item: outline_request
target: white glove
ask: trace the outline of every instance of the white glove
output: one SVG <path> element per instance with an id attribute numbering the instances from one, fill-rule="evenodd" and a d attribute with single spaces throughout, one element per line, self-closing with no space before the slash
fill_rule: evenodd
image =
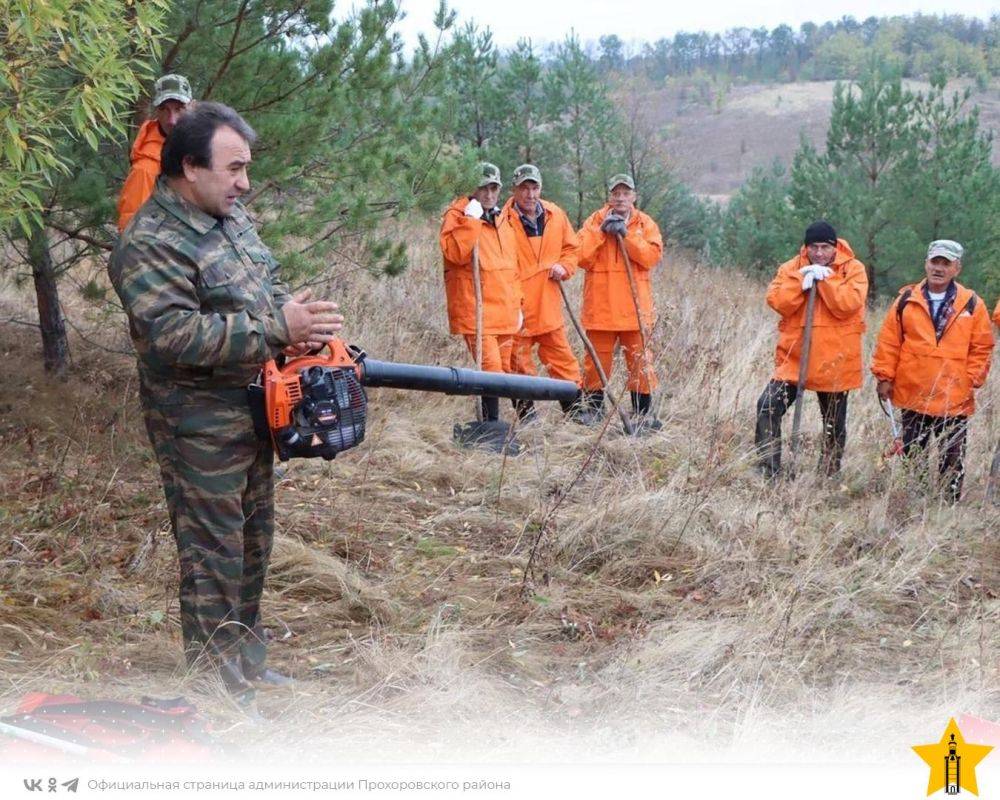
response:
<path id="1" fill-rule="evenodd" d="M 484 211 L 482 206 L 478 200 L 474 198 L 472 198 L 467 205 L 464 212 L 465 215 L 476 219 L 481 219 L 483 215 Z"/>
<path id="2" fill-rule="evenodd" d="M 803 276 L 802 283 L 803 291 L 809 291 L 813 285 L 815 281 L 821 281 L 826 279 L 833 274 L 833 270 L 829 267 L 821 265 L 813 265 L 811 264 L 800 268 L 799 272 Z"/>

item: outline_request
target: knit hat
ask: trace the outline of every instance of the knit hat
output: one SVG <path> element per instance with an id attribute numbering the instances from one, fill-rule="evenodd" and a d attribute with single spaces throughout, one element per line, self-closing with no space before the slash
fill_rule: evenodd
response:
<path id="1" fill-rule="evenodd" d="M 809 225 L 805 232 L 804 243 L 806 245 L 821 243 L 827 243 L 836 246 L 837 242 L 837 235 L 835 230 L 829 223 L 824 220 L 820 220 Z"/>

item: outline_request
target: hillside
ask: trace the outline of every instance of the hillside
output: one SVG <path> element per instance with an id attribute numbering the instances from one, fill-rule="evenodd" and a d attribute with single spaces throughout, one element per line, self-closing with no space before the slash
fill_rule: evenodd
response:
<path id="1" fill-rule="evenodd" d="M 803 134 L 818 147 L 823 147 L 829 122 L 835 81 L 735 85 L 725 92 L 715 94 L 680 84 L 650 92 L 648 107 L 665 140 L 671 164 L 678 174 L 696 193 L 724 198 L 735 191 L 756 167 L 769 168 L 776 158 L 788 166 Z M 979 105 L 982 129 L 1000 133 L 1000 92 L 994 84 L 986 91 L 974 90 L 968 106 Z M 964 90 L 971 82 L 954 80 L 947 85 L 947 93 Z M 926 91 L 931 87 L 925 82 L 906 81 L 905 86 L 914 91 Z M 1000 149 L 994 148 L 994 164 L 1000 164 Z"/>
<path id="2" fill-rule="evenodd" d="M 851 398 L 847 455 L 842 479 L 829 483 L 812 473 L 818 429 L 816 399 L 807 398 L 803 468 L 799 479 L 768 486 L 752 470 L 752 408 L 769 372 L 775 324 L 759 285 L 738 274 L 704 269 L 671 255 L 655 286 L 662 315 L 655 331 L 664 431 L 641 441 L 565 423 L 552 409 L 521 436 L 528 450 L 509 460 L 453 447 L 450 426 L 471 416 L 470 400 L 372 390 L 369 433 L 363 445 L 328 464 L 293 461 L 278 486 L 278 534 L 264 603 L 273 663 L 300 679 L 296 690 L 269 692 L 260 701 L 270 725 L 251 730 L 218 688 L 185 671 L 180 653 L 175 555 L 153 458 L 145 441 L 122 318 L 101 316 L 67 291 L 75 362 L 65 385 L 41 375 L 36 330 L 5 325 L 2 355 L 14 376 L 0 384 L 0 712 L 30 690 L 127 699 L 185 694 L 212 720 L 220 738 L 250 757 L 358 760 L 715 760 L 739 758 L 877 761 L 902 757 L 918 729 L 964 709 L 1000 717 L 999 509 L 982 506 L 984 473 L 999 432 L 1000 373 L 984 389 L 971 431 L 966 500 L 955 508 L 944 506 L 879 456 L 890 439 L 870 384 Z M 433 221 L 410 244 L 413 268 L 402 277 L 376 282 L 356 271 L 330 281 L 326 293 L 341 302 L 349 321 L 346 337 L 382 360 L 466 364 L 467 356 L 446 332 Z M 757 122 L 749 151 L 762 160 L 767 133 L 822 106 L 807 96 L 782 101 L 781 115 L 763 114 L 771 90 L 747 90 L 728 101 Z M 2 317 L 31 318 L 30 296 L 11 282 L 2 287 Z M 543 543 L 537 572 L 523 582 L 528 551 L 539 534 Z M 721 172 L 699 188 L 720 193 L 729 188 Z M 724 154 L 721 129 L 712 150 Z M 678 130 L 695 130 L 685 115 Z"/>

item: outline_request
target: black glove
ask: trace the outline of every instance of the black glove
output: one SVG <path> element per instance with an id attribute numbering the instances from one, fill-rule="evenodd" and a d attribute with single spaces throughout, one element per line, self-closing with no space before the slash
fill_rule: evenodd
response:
<path id="1" fill-rule="evenodd" d="M 625 236 L 627 232 L 625 220 L 621 217 L 613 213 L 606 216 L 601 225 L 601 230 L 613 236 Z"/>

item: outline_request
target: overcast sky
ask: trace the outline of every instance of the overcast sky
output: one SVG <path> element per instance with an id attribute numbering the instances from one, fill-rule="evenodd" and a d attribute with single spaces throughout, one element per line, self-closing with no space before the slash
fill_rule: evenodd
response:
<path id="1" fill-rule="evenodd" d="M 679 31 L 699 31 L 720 32 L 733 27 L 766 27 L 771 29 L 785 22 L 796 29 L 802 22 L 810 20 L 819 24 L 848 15 L 860 21 L 870 16 L 910 15 L 919 12 L 931 14 L 953 13 L 987 19 L 993 13 L 1000 13 L 1000 0 L 836 0 L 814 5 L 794 0 L 764 0 L 756 4 L 731 0 L 699 0 L 695 2 L 672 2 L 648 0 L 499 0 L 495 2 L 452 0 L 450 7 L 458 11 L 460 23 L 471 19 L 493 31 L 495 41 L 502 46 L 513 45 L 520 38 L 530 38 L 537 44 L 561 40 L 573 27 L 583 41 L 596 41 L 603 35 L 614 33 L 626 42 L 641 43 L 672 36 Z M 414 44 L 418 33 L 433 34 L 432 19 L 439 0 L 400 0 L 407 15 L 399 29 L 408 44 Z"/>

